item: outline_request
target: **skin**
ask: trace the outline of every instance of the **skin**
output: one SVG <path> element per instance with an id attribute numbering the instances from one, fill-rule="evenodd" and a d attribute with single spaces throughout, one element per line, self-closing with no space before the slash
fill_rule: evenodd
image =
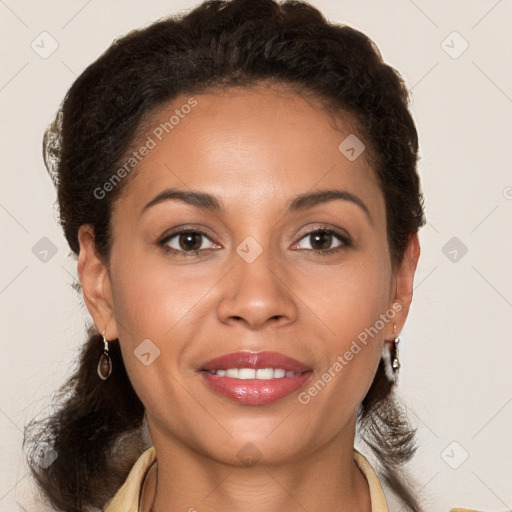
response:
<path id="1" fill-rule="evenodd" d="M 142 510 L 180 510 L 282 511 L 325 510 L 369 512 L 371 508 L 368 484 L 353 459 L 356 412 L 373 379 L 384 343 L 394 339 L 406 320 L 412 295 L 413 278 L 419 253 L 417 236 L 411 237 L 402 265 L 392 265 L 387 239 L 384 196 L 364 155 L 351 162 L 337 148 L 351 131 L 349 117 L 336 124 L 319 106 L 285 87 L 264 87 L 195 95 L 198 105 L 142 160 L 125 184 L 112 213 L 113 245 L 108 263 L 97 256 L 91 226 L 81 226 L 78 270 L 85 302 L 98 328 L 110 340 L 118 337 L 129 378 L 146 408 L 147 421 L 159 463 L 150 471 L 144 487 Z M 268 405 L 243 405 L 211 392 L 198 372 L 202 364 L 215 357 L 240 350 L 281 352 L 313 368 L 315 381 L 343 354 L 362 331 L 374 324 L 396 302 L 403 308 L 306 406 L 298 402 L 298 392 Z M 199 254 L 183 257 L 166 253 L 157 243 L 175 227 L 185 225 L 208 232 Z M 213 212 L 176 200 L 166 200 L 142 212 L 143 206 L 167 187 L 212 193 L 225 207 L 222 212 Z M 352 193 L 366 205 L 368 212 L 352 201 L 336 199 L 300 211 L 287 213 L 286 206 L 296 195 L 334 188 Z M 348 233 L 353 243 L 346 245 L 334 237 L 319 249 L 307 234 L 328 226 Z M 264 250 L 253 263 L 246 263 L 235 250 L 248 235 L 254 238 Z M 160 356 L 147 366 L 134 356 L 134 349 L 147 337 L 160 349 Z M 184 95 L 155 113 L 148 126 L 157 126 L 190 98 Z M 247 468 L 236 454 L 248 442 L 256 447 L 261 460 Z M 166 243 L 183 249 L 177 236 Z"/>

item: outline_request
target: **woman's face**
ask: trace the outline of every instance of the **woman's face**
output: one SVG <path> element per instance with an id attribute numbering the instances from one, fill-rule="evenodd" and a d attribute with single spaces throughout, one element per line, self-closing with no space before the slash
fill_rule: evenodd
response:
<path id="1" fill-rule="evenodd" d="M 144 404 L 154 443 L 157 439 L 232 464 L 246 464 L 248 459 L 275 462 L 309 454 L 343 440 L 352 442 L 356 411 L 373 380 L 384 341 L 394 339 L 393 326 L 401 329 L 407 313 L 418 246 L 401 268 L 394 269 L 389 256 L 384 198 L 362 146 L 351 132 L 347 118 L 336 130 L 329 115 L 286 88 L 260 88 L 181 97 L 155 114 L 135 151 L 138 163 L 115 205 L 111 220 L 113 239 L 109 273 L 94 257 L 92 240 L 82 228 L 79 268 L 85 299 L 100 332 L 105 326 L 107 339 L 118 338 L 130 380 Z"/>

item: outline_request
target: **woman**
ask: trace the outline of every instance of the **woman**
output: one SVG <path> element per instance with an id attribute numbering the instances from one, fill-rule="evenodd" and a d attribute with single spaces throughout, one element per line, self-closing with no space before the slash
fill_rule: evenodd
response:
<path id="1" fill-rule="evenodd" d="M 167 19 L 119 39 L 75 81 L 44 140 L 45 161 L 57 187 L 61 221 L 68 244 L 78 256 L 78 271 L 84 299 L 96 327 L 82 350 L 78 370 L 62 390 L 62 405 L 46 422 L 33 424 L 27 433 L 33 473 L 53 508 L 64 511 L 84 511 L 94 507 L 110 512 L 188 510 L 272 511 L 287 510 L 388 511 L 378 476 L 364 456 L 353 448 L 356 432 L 368 443 L 380 463 L 382 477 L 410 511 L 422 510 L 400 467 L 415 453 L 414 434 L 392 394 L 399 370 L 398 339 L 408 314 L 419 249 L 417 230 L 425 223 L 417 170 L 418 136 L 407 106 L 407 92 L 397 72 L 384 63 L 370 39 L 354 29 L 328 23 L 316 9 L 302 2 L 276 3 L 272 0 L 208 1 L 184 16 Z"/>

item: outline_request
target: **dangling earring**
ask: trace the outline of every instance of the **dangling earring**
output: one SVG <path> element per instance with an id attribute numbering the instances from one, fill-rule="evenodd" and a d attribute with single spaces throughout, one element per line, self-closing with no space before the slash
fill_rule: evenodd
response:
<path id="1" fill-rule="evenodd" d="M 383 348 L 382 353 L 382 357 L 384 361 L 384 368 L 387 378 L 392 382 L 396 382 L 398 379 L 398 375 L 401 364 L 399 360 L 399 356 L 398 347 L 400 340 L 398 336 L 393 340 L 393 345 L 388 348 L 386 343 Z M 396 323 L 394 326 L 394 333 L 397 334 Z"/>
<path id="2" fill-rule="evenodd" d="M 401 364 L 399 360 L 399 355 L 398 346 L 400 341 L 400 337 L 398 337 L 394 339 L 392 352 L 391 357 L 391 363 L 392 369 L 394 374 L 397 375 L 401 366 Z"/>
<path id="3" fill-rule="evenodd" d="M 104 335 L 105 329 L 102 334 L 104 346 L 103 353 L 100 358 L 97 368 L 97 372 L 100 378 L 104 381 L 108 379 L 112 372 L 112 362 L 109 353 L 108 339 L 107 341 Z"/>
<path id="4" fill-rule="evenodd" d="M 393 347 L 391 350 L 390 359 L 391 357 L 391 365 L 395 379 L 398 377 L 398 373 L 401 366 L 399 359 L 399 352 L 398 347 L 400 339 L 398 335 L 393 342 Z M 397 332 L 397 328 L 395 323 L 393 326 L 395 335 Z"/>

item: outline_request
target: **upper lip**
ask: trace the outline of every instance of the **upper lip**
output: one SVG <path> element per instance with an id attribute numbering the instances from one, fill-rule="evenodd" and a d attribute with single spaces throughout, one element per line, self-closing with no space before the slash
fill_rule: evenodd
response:
<path id="1" fill-rule="evenodd" d="M 241 351 L 227 354 L 211 359 L 204 364 L 201 369 L 207 371 L 222 369 L 239 368 L 251 368 L 255 369 L 272 368 L 279 368 L 297 373 L 303 373 L 312 369 L 295 359 L 280 353 L 271 351 L 251 352 L 253 351 Z"/>

